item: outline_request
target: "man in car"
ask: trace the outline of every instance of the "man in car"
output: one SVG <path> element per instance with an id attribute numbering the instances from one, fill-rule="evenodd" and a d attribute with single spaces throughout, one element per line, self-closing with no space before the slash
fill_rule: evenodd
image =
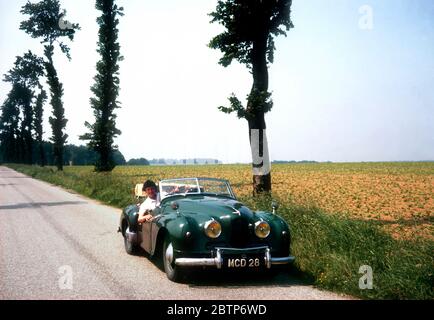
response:
<path id="1" fill-rule="evenodd" d="M 146 193 L 147 197 L 145 201 L 140 205 L 139 212 L 138 223 L 148 222 L 152 220 L 153 217 L 151 213 L 160 203 L 160 196 L 157 190 L 157 186 L 152 180 L 148 180 L 144 182 L 142 190 Z"/>

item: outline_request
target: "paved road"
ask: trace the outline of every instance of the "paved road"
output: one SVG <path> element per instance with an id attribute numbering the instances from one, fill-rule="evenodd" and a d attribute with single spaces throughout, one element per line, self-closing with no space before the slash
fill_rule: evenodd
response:
<path id="1" fill-rule="evenodd" d="M 215 273 L 203 274 L 189 284 L 179 284 L 168 281 L 164 272 L 144 254 L 136 256 L 130 256 L 125 253 L 121 234 L 116 233 L 120 210 L 103 205 L 95 201 L 23 175 L 0 165 L 0 299 L 186 299 L 190 300 L 209 299 L 213 300 L 256 299 L 278 300 L 283 299 L 341 299 L 346 298 L 336 294 L 318 290 L 285 273 L 269 279 L 258 278 L 253 275 L 228 279 Z"/>

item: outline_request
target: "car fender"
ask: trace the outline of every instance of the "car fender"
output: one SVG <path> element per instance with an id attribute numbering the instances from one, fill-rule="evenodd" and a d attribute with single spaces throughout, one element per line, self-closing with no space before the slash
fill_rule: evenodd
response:
<path id="1" fill-rule="evenodd" d="M 125 229 L 124 225 L 125 221 L 127 223 L 127 227 L 129 227 L 131 232 L 137 232 L 137 217 L 139 209 L 140 208 L 136 205 L 131 205 L 127 207 L 123 210 L 123 211 L 120 218 L 120 223 L 119 227 L 124 235 Z"/>
<path id="2" fill-rule="evenodd" d="M 273 252 L 276 254 L 283 256 L 288 255 L 290 248 L 291 235 L 289 226 L 285 220 L 278 216 L 274 214 L 266 212 L 261 211 L 256 213 L 257 217 L 264 220 L 269 224 L 271 229 L 270 238 L 273 248 L 280 248 L 279 252 Z"/>
<path id="3" fill-rule="evenodd" d="M 159 239 L 160 239 L 162 233 L 167 233 L 170 237 L 172 241 L 172 244 L 175 250 L 182 250 L 185 246 L 189 239 L 187 233 L 189 231 L 191 235 L 192 230 L 187 218 L 183 216 L 176 213 L 172 213 L 163 216 L 156 224 L 158 232 L 153 235 L 154 251 Z"/>

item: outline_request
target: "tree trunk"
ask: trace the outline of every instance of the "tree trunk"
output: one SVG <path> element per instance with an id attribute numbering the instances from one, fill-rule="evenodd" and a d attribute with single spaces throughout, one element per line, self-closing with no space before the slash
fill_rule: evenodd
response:
<path id="1" fill-rule="evenodd" d="M 264 34 L 253 43 L 252 56 L 252 64 L 253 84 L 249 98 L 249 101 L 246 110 L 249 115 L 248 121 L 249 129 L 249 136 L 252 154 L 253 188 L 253 193 L 256 194 L 267 192 L 271 192 L 271 165 L 269 157 L 264 108 L 265 100 L 257 99 L 251 99 L 259 94 L 263 94 L 268 92 L 268 70 L 266 58 L 267 36 Z"/>
<path id="2" fill-rule="evenodd" d="M 266 127 L 258 128 L 258 126 L 254 125 L 249 122 L 249 134 L 252 156 L 253 186 L 253 193 L 257 194 L 271 191 L 271 166 L 269 157 L 267 137 L 266 136 Z"/>
<path id="3" fill-rule="evenodd" d="M 23 144 L 22 149 L 23 147 L 24 160 L 23 158 L 24 163 L 29 165 L 33 164 L 33 139 L 31 131 L 32 129 L 33 116 L 31 102 L 31 95 L 30 90 L 26 88 L 27 96 L 23 98 L 23 111 L 22 130 Z"/>
<path id="4" fill-rule="evenodd" d="M 38 146 L 39 156 L 39 162 L 41 167 L 44 167 L 46 164 L 46 160 L 45 153 L 43 145 L 44 144 L 40 141 Z"/>

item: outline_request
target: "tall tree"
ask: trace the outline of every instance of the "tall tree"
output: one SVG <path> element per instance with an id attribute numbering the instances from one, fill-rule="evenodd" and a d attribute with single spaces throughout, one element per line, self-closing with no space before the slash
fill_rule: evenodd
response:
<path id="1" fill-rule="evenodd" d="M 30 51 L 21 56 L 18 56 L 13 67 L 4 77 L 4 81 L 12 83 L 13 88 L 12 89 L 11 102 L 21 108 L 23 116 L 20 127 L 19 133 L 16 137 L 19 148 L 16 151 L 19 156 L 16 160 L 29 164 L 33 163 L 32 155 L 33 151 L 33 137 L 32 133 L 33 125 L 33 110 L 34 88 L 39 85 L 39 78 L 44 74 L 43 70 L 43 59 L 35 55 Z"/>
<path id="2" fill-rule="evenodd" d="M 119 67 L 118 62 L 122 60 L 120 53 L 120 46 L 118 42 L 118 27 L 119 21 L 118 16 L 123 16 L 123 8 L 116 5 L 114 0 L 96 0 L 96 9 L 102 12 L 101 16 L 96 19 L 99 26 L 99 38 L 97 51 L 101 56 L 101 60 L 96 64 L 97 73 L 94 78 L 95 84 L 90 88 L 94 95 L 90 100 L 91 105 L 94 111 L 95 121 L 92 125 L 86 121 L 85 126 L 91 131 L 81 136 L 80 139 L 89 141 L 88 146 L 95 151 L 98 155 L 95 165 L 95 171 L 100 172 L 105 172 L 113 170 L 115 163 L 113 158 L 114 152 L 118 149 L 114 144 L 114 138 L 122 133 L 116 127 L 116 118 L 115 109 L 120 107 L 117 100 L 119 89 Z"/>
<path id="3" fill-rule="evenodd" d="M 18 139 L 20 134 L 19 129 L 20 114 L 19 107 L 16 103 L 14 96 L 15 94 L 13 88 L 9 93 L 1 108 L 0 125 L 0 149 L 4 162 L 13 163 L 18 161 L 19 148 Z"/>
<path id="4" fill-rule="evenodd" d="M 210 14 L 212 18 L 211 23 L 218 23 L 224 26 L 226 30 L 212 39 L 209 44 L 211 48 L 219 50 L 224 54 L 218 63 L 225 67 L 230 65 L 234 59 L 247 66 L 253 77 L 253 83 L 250 93 L 247 97 L 247 103 L 245 107 L 239 99 L 234 94 L 229 98 L 230 107 L 218 107 L 222 112 L 229 113 L 236 112 L 237 116 L 247 120 L 249 129 L 249 137 L 252 151 L 253 183 L 254 193 L 271 192 L 271 165 L 269 159 L 266 131 L 265 114 L 270 111 L 273 105 L 271 94 L 268 90 L 268 64 L 273 62 L 275 46 L 274 37 L 281 35 L 286 35 L 286 31 L 293 27 L 290 17 L 291 0 L 219 0 L 215 11 Z"/>
<path id="5" fill-rule="evenodd" d="M 45 66 L 48 85 L 50 86 L 51 103 L 53 111 L 53 116 L 49 118 L 52 129 L 52 135 L 51 140 L 54 144 L 53 149 L 55 164 L 58 170 L 63 170 L 63 150 L 68 136 L 63 132 L 66 126 L 67 120 L 64 115 L 63 98 L 63 86 L 58 77 L 53 61 L 54 49 L 54 44 L 58 44 L 61 50 L 67 57 L 70 61 L 70 48 L 60 39 L 67 38 L 72 42 L 76 31 L 79 30 L 79 24 L 65 24 L 63 19 L 67 12 L 61 9 L 58 0 L 43 0 L 37 3 L 27 2 L 22 8 L 21 13 L 30 16 L 28 20 L 21 22 L 20 29 L 23 30 L 33 38 L 41 38 L 41 43 L 44 44 Z"/>
<path id="6" fill-rule="evenodd" d="M 44 104 L 47 99 L 47 95 L 45 90 L 40 86 L 40 91 L 36 99 L 34 111 L 34 122 L 35 138 L 37 145 L 37 162 L 42 167 L 46 165 L 46 159 L 43 140 L 43 108 Z"/>

